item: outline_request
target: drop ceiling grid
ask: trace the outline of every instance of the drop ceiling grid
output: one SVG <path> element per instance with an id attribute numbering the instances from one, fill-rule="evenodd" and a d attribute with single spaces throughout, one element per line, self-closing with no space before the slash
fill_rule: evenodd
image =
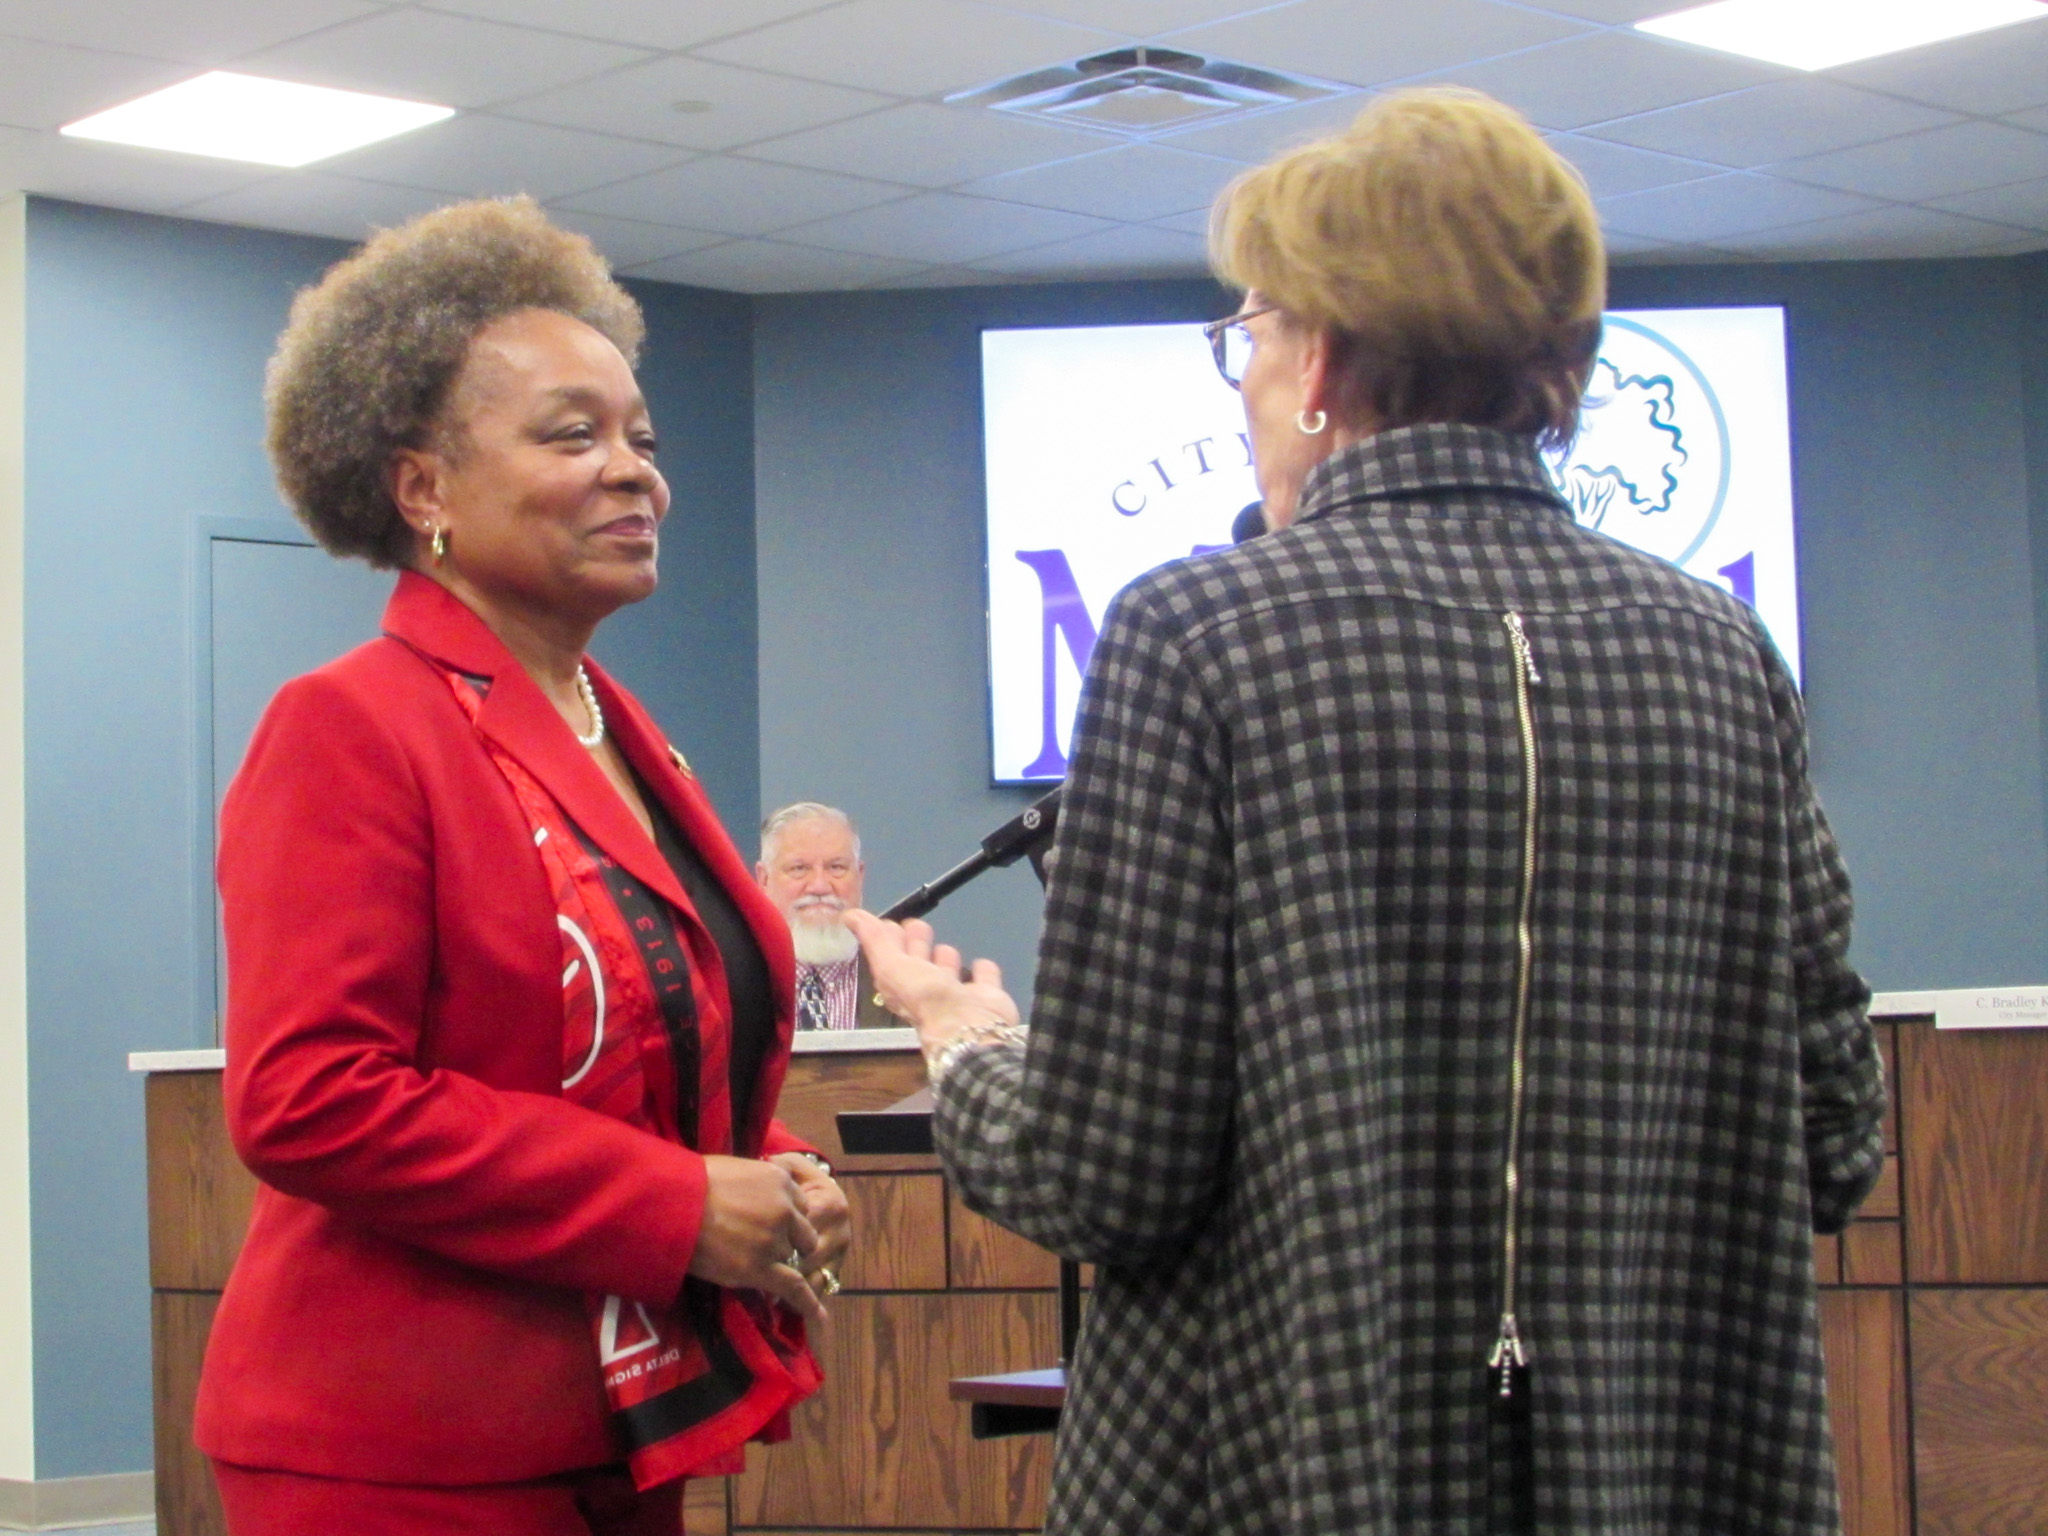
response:
<path id="1" fill-rule="evenodd" d="M 624 271 L 748 290 L 1177 273 L 1201 269 L 1201 207 L 1228 178 L 1292 138 L 1334 128 L 1375 89 L 1416 80 L 1479 84 L 1524 109 L 1587 174 L 1623 261 L 1967 253 L 2048 245 L 2048 20 L 1810 76 L 1641 36 L 1627 23 L 1672 7 L 1652 0 L 1278 0 L 693 0 L 451 0 L 398 5 L 359 0 L 214 0 L 202 14 L 148 0 L 0 1 L 0 192 L 25 191 L 348 238 L 459 194 L 529 190 L 594 238 Z M 293 173 L 60 140 L 54 126 L 211 65 L 452 101 L 466 110 L 450 123 Z M 1355 88 L 1344 100 L 1190 128 L 1145 142 L 942 106 L 950 92 L 1138 39 L 1316 75 Z"/>

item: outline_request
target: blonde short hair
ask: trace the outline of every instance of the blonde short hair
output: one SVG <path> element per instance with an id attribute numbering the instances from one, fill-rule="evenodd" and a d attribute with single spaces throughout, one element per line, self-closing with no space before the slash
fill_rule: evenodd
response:
<path id="1" fill-rule="evenodd" d="M 361 557 L 377 568 L 405 564 L 413 538 L 391 498 L 386 480 L 397 450 L 430 446 L 474 336 L 499 318 L 531 308 L 559 311 L 593 326 L 633 362 L 645 333 L 639 304 L 615 282 L 605 261 L 586 238 L 553 225 L 536 203 L 525 196 L 445 206 L 378 235 L 297 296 L 267 374 L 268 447 L 280 490 L 301 520 L 330 554 Z"/>
<path id="2" fill-rule="evenodd" d="M 1569 441 L 1597 346 L 1605 291 L 1605 255 L 1595 212 L 1584 183 L 1517 112 L 1477 92 L 1452 88 L 1406 90 L 1376 99 L 1343 133 L 1296 148 L 1236 179 L 1218 198 L 1211 224 L 1212 261 L 1225 282 L 1258 293 L 1293 320 L 1331 336 L 1338 412 L 1368 415 L 1381 428 L 1453 420 L 1537 435 L 1548 445 Z"/>

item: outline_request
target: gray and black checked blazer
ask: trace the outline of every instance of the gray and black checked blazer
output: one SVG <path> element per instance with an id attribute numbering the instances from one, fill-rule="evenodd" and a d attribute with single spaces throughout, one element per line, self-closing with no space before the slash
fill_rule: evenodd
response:
<path id="1" fill-rule="evenodd" d="M 1531 1363 L 1538 1529 L 1561 1536 L 1817 1536 L 1839 1529 L 1811 1265 L 1811 1233 L 1841 1227 L 1879 1173 L 1884 1089 L 1862 981 L 1846 963 L 1850 890 L 1809 783 L 1800 697 L 1755 616 L 1729 596 L 1573 523 L 1527 441 L 1468 426 L 1391 431 L 1337 455 L 1312 475 L 1296 527 L 1143 576 L 1116 599 L 1089 668 L 1057 843 L 1028 1049 L 990 1047 L 963 1058 L 938 1092 L 939 1149 L 970 1206 L 1062 1253 L 1103 1265 L 1074 1367 L 1047 1531 L 1195 1536 L 1279 1532 L 1460 1536 L 1489 1529 L 1489 1437 L 1483 1366 L 1497 1329 L 1522 784 L 1510 643 L 1501 615 L 1519 612 L 1533 648 L 1540 795 L 1520 1316 Z"/>

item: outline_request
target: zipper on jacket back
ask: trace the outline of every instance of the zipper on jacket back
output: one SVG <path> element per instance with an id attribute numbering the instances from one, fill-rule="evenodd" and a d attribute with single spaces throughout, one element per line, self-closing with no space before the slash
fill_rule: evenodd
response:
<path id="1" fill-rule="evenodd" d="M 1530 688 L 1541 681 L 1519 614 L 1511 611 L 1502 616 L 1511 648 L 1523 787 L 1522 830 L 1516 922 L 1517 959 L 1513 1008 L 1509 1115 L 1503 1169 L 1503 1213 L 1500 1331 L 1487 1362 L 1500 1398 L 1510 1400 L 1523 1385 L 1528 1355 L 1519 1330 L 1517 1307 L 1521 1181 L 1520 1160 L 1526 1091 L 1528 1018 L 1534 950 L 1532 919 L 1538 828 L 1538 762 Z"/>

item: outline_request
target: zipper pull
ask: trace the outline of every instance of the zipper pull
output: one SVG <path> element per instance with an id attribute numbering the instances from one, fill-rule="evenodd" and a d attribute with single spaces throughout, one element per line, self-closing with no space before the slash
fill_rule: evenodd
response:
<path id="1" fill-rule="evenodd" d="M 1532 648 L 1523 628 L 1519 614 L 1511 611 L 1503 614 L 1503 621 L 1510 634 L 1512 647 L 1529 683 L 1534 684 L 1541 682 L 1541 677 L 1534 663 Z"/>
<path id="2" fill-rule="evenodd" d="M 1505 1399 L 1513 1397 L 1518 1373 L 1526 1369 L 1527 1361 L 1525 1349 L 1519 1337 L 1517 1320 L 1513 1312 L 1504 1312 L 1501 1318 L 1499 1335 L 1488 1360 L 1489 1370 L 1497 1374 L 1499 1396 Z"/>

